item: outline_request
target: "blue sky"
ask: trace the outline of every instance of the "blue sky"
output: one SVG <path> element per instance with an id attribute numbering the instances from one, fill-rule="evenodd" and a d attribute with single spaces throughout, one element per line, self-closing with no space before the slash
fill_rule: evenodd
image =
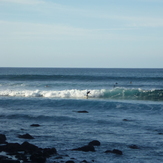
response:
<path id="1" fill-rule="evenodd" d="M 0 0 L 0 42 L 1 46 L 0 51 L 0 67 L 72 67 L 123 68 L 163 68 L 163 0 L 75 0 Z"/>

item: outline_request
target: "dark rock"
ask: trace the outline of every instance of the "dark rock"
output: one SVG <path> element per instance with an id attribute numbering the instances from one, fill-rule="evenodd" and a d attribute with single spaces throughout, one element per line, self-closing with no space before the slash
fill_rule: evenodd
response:
<path id="1" fill-rule="evenodd" d="M 84 111 L 86 110 L 82 111 L 77 111 L 77 113 L 88 113 L 88 111 Z"/>
<path id="2" fill-rule="evenodd" d="M 8 157 L 4 156 L 0 156 L 0 163 L 20 163 L 20 161 L 16 160 L 9 159 Z"/>
<path id="3" fill-rule="evenodd" d="M 17 153 L 17 152 L 22 150 L 21 147 L 21 145 L 17 143 L 7 143 L 6 145 L 2 146 L 0 146 L 0 151 L 3 151 L 7 152 L 11 154 L 13 154 Z"/>
<path id="4" fill-rule="evenodd" d="M 50 157 L 52 155 L 57 154 L 57 152 L 55 148 L 44 148 L 43 151 L 43 155 L 46 157 Z"/>
<path id="5" fill-rule="evenodd" d="M 112 151 L 110 150 L 106 150 L 105 153 L 112 153 Z"/>
<path id="6" fill-rule="evenodd" d="M 4 160 L 9 158 L 5 156 L 1 156 L 0 154 L 0 163 L 2 159 L 3 160 Z"/>
<path id="7" fill-rule="evenodd" d="M 76 162 L 69 160 L 71 161 L 66 161 L 66 163 L 74 163 Z"/>
<path id="8" fill-rule="evenodd" d="M 82 161 L 80 162 L 82 163 L 89 163 L 85 160 L 84 160 Z"/>
<path id="9" fill-rule="evenodd" d="M 26 152 L 31 154 L 32 153 L 39 151 L 41 151 L 41 149 L 34 145 L 29 143 L 27 141 L 21 144 L 22 150 Z"/>
<path id="10" fill-rule="evenodd" d="M 42 156 L 41 153 L 35 153 L 31 155 L 30 160 L 36 163 L 45 163 L 46 161 L 46 157 Z"/>
<path id="11" fill-rule="evenodd" d="M 6 136 L 4 134 L 0 134 L 0 144 L 5 144 L 6 142 Z"/>
<path id="12" fill-rule="evenodd" d="M 132 149 L 138 149 L 140 148 L 136 145 L 129 145 L 128 147 Z"/>
<path id="13" fill-rule="evenodd" d="M 72 150 L 80 151 L 89 152 L 90 151 L 94 152 L 95 150 L 94 146 L 90 145 L 88 145 L 78 148 Z"/>
<path id="14" fill-rule="evenodd" d="M 94 140 L 90 142 L 89 143 L 88 145 L 96 146 L 100 146 L 101 144 L 98 140 Z"/>
<path id="15" fill-rule="evenodd" d="M 117 150 L 119 149 L 115 149 L 111 151 L 111 150 L 104 151 L 106 152 L 104 153 L 114 153 L 120 155 L 124 154 L 121 152 L 123 151 Z"/>
<path id="16" fill-rule="evenodd" d="M 130 121 L 127 119 L 123 119 L 123 121 Z"/>
<path id="17" fill-rule="evenodd" d="M 21 161 L 26 162 L 28 161 L 27 156 L 23 153 L 18 153 L 14 156 L 19 160 L 23 160 Z"/>
<path id="18" fill-rule="evenodd" d="M 20 161 L 16 160 L 8 159 L 4 159 L 3 161 L 2 159 L 0 163 L 20 163 Z"/>
<path id="19" fill-rule="evenodd" d="M 158 133 L 159 135 L 163 135 L 163 133 Z"/>
<path id="20" fill-rule="evenodd" d="M 25 142 L 21 144 L 17 143 L 9 143 L 0 146 L 0 152 L 3 152 L 1 151 L 7 152 L 8 155 L 14 155 L 16 159 L 17 158 L 19 160 L 13 160 L 6 157 L 0 156 L 0 163 L 20 163 L 20 161 L 17 161 L 20 160 L 23 161 L 25 163 L 25 162 L 36 163 L 45 163 L 47 158 L 54 154 L 57 154 L 57 152 L 55 148 L 45 148 L 43 149 L 36 146 L 25 141 Z"/>
<path id="21" fill-rule="evenodd" d="M 29 126 L 33 127 L 39 127 L 41 125 L 37 124 L 33 124 Z"/>
<path id="22" fill-rule="evenodd" d="M 19 138 L 28 139 L 34 139 L 34 137 L 27 133 L 23 135 L 18 135 Z"/>
<path id="23" fill-rule="evenodd" d="M 112 152 L 116 154 L 122 155 L 123 154 L 121 150 L 116 149 L 115 148 Z"/>

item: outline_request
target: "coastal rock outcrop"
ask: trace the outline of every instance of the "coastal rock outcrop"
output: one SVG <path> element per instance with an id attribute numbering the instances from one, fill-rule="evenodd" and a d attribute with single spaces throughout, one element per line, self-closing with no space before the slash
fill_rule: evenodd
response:
<path id="1" fill-rule="evenodd" d="M 29 139 L 34 139 L 34 137 L 27 133 L 26 134 L 20 135 L 18 135 L 18 138 Z"/>
<path id="2" fill-rule="evenodd" d="M 113 149 L 112 151 L 110 150 L 105 151 L 105 153 L 112 153 L 120 155 L 124 154 L 123 153 L 122 151 L 117 149 Z"/>
<path id="3" fill-rule="evenodd" d="M 94 146 L 90 145 L 87 145 L 83 146 L 79 148 L 72 149 L 72 150 L 79 151 L 90 152 L 88 151 L 94 152 L 95 150 Z"/>
<path id="4" fill-rule="evenodd" d="M 96 146 L 100 146 L 101 144 L 98 140 L 94 140 L 90 142 L 89 143 L 88 145 Z"/>
<path id="5" fill-rule="evenodd" d="M 0 134 L 0 144 L 5 144 L 6 142 L 6 136 L 4 134 Z"/>
<path id="6" fill-rule="evenodd" d="M 40 127 L 40 125 L 38 124 L 32 124 L 29 126 L 34 127 Z"/>
<path id="7" fill-rule="evenodd" d="M 21 144 L 17 143 L 8 143 L 4 145 L 0 146 L 0 152 L 4 151 L 5 152 L 10 155 L 15 155 L 15 156 L 18 160 L 14 160 L 7 158 L 9 157 L 4 157 L 2 158 L 4 163 L 17 163 L 21 162 L 19 160 L 21 160 L 25 162 L 29 162 L 31 161 L 37 163 L 42 163 L 46 162 L 46 158 L 47 158 L 53 155 L 57 154 L 57 152 L 55 148 L 40 148 L 35 145 L 31 144 L 26 141 Z M 10 160 L 9 162 L 5 162 L 6 160 Z"/>

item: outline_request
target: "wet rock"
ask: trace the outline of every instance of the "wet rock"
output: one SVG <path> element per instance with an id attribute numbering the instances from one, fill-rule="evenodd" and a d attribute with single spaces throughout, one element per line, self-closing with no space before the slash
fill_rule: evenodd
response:
<path id="1" fill-rule="evenodd" d="M 20 161 L 16 160 L 9 159 L 5 159 L 0 161 L 2 162 L 0 163 L 20 163 Z"/>
<path id="2" fill-rule="evenodd" d="M 29 143 L 26 141 L 22 143 L 21 146 L 22 150 L 28 153 L 30 153 L 30 154 L 41 150 L 41 149 L 34 145 Z"/>
<path id="3" fill-rule="evenodd" d="M 122 151 L 117 149 L 113 149 L 112 151 L 110 150 L 105 151 L 105 153 L 112 153 L 120 155 L 124 154 L 123 153 Z"/>
<path id="4" fill-rule="evenodd" d="M 6 136 L 4 134 L 0 134 L 0 144 L 5 144 L 6 142 Z"/>
<path id="5" fill-rule="evenodd" d="M 22 161 L 25 162 L 41 163 L 45 163 L 46 162 L 46 158 L 50 157 L 52 155 L 57 154 L 57 152 L 55 148 L 43 148 L 43 149 L 36 146 L 25 141 L 25 142 L 21 144 L 17 143 L 9 143 L 0 146 L 0 152 L 2 152 L 3 151 L 8 153 L 8 155 L 14 155 L 17 159 Z M 0 163 L 20 163 L 20 161 L 9 159 L 7 158 L 9 157 L 1 157 L 0 155 Z"/>
<path id="6" fill-rule="evenodd" d="M 163 133 L 158 132 L 160 133 L 157 134 L 162 135 L 163 135 Z"/>
<path id="7" fill-rule="evenodd" d="M 82 111 L 77 111 L 77 113 L 88 113 L 88 111 L 84 111 L 86 110 Z"/>
<path id="8" fill-rule="evenodd" d="M 79 163 L 89 163 L 85 160 L 84 160 Z"/>
<path id="9" fill-rule="evenodd" d="M 46 161 L 46 157 L 41 155 L 41 153 L 35 153 L 30 156 L 30 160 L 36 163 L 45 163 Z"/>
<path id="10" fill-rule="evenodd" d="M 122 155 L 124 153 L 120 150 L 116 149 L 115 148 L 112 152 L 116 154 Z"/>
<path id="11" fill-rule="evenodd" d="M 50 157 L 52 155 L 57 154 L 57 150 L 54 148 L 44 148 L 43 151 L 43 155 L 46 157 Z"/>
<path id="12" fill-rule="evenodd" d="M 101 144 L 98 140 L 94 140 L 90 142 L 89 143 L 88 145 L 96 146 L 100 146 Z"/>
<path id="13" fill-rule="evenodd" d="M 70 160 L 68 161 L 65 162 L 67 163 L 76 163 L 74 161 Z"/>
<path id="14" fill-rule="evenodd" d="M 0 163 L 20 163 L 20 161 L 16 160 L 9 159 L 8 157 L 4 156 L 0 156 Z"/>
<path id="15" fill-rule="evenodd" d="M 0 163 L 3 159 L 4 160 L 9 158 L 5 156 L 0 156 Z"/>
<path id="16" fill-rule="evenodd" d="M 123 119 L 123 121 L 130 121 L 127 119 Z"/>
<path id="17" fill-rule="evenodd" d="M 90 145 L 88 145 L 78 148 L 72 150 L 80 151 L 89 152 L 90 151 L 94 152 L 95 150 L 94 146 Z"/>
<path id="18" fill-rule="evenodd" d="M 37 124 L 33 124 L 29 126 L 33 127 L 39 127 L 41 125 Z"/>
<path id="19" fill-rule="evenodd" d="M 15 156 L 18 160 L 22 160 L 24 162 L 28 162 L 28 159 L 24 152 L 22 153 L 17 152 L 19 153 L 15 154 Z"/>
<path id="20" fill-rule="evenodd" d="M 132 149 L 139 149 L 139 147 L 138 146 L 133 144 L 134 145 L 129 145 L 128 147 Z"/>
<path id="21" fill-rule="evenodd" d="M 4 151 L 10 153 L 10 154 L 14 154 L 17 153 L 17 152 L 22 150 L 21 147 L 21 145 L 17 143 L 7 143 L 6 145 L 0 146 L 0 151 Z"/>
<path id="22" fill-rule="evenodd" d="M 18 135 L 19 138 L 28 139 L 34 139 L 34 137 L 27 133 L 23 135 Z"/>

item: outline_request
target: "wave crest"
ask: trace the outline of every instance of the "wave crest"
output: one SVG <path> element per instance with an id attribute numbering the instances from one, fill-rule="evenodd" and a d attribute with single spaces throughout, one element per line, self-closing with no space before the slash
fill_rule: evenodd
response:
<path id="1" fill-rule="evenodd" d="M 97 98 L 102 99 L 100 98 L 107 99 L 116 99 L 143 100 L 163 100 L 163 90 L 155 90 L 157 89 L 150 90 L 136 89 L 122 88 L 118 87 L 113 89 L 107 90 L 108 89 L 92 90 L 88 90 L 90 91 L 89 98 Z M 8 90 L 0 91 L 0 96 L 22 97 L 36 97 L 55 98 L 85 98 L 87 90 L 84 90 L 73 89 L 69 90 L 52 91 L 31 90 Z"/>

